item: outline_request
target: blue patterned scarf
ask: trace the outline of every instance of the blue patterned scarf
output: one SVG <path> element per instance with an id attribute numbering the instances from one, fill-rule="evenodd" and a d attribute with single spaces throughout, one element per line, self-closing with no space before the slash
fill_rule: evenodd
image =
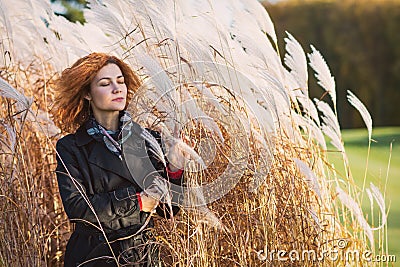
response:
<path id="1" fill-rule="evenodd" d="M 103 126 L 99 124 L 93 116 L 89 119 L 86 126 L 88 134 L 98 141 L 103 142 L 110 151 L 117 156 L 122 160 L 122 150 L 121 146 L 130 136 L 132 132 L 132 127 L 133 125 L 131 117 L 129 113 L 125 111 L 121 111 L 119 117 L 120 117 L 119 122 L 119 130 L 115 131 L 106 130 Z"/>

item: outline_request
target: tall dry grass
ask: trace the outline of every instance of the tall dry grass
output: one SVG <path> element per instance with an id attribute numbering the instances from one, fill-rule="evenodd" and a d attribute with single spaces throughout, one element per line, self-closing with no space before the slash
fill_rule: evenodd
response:
<path id="1" fill-rule="evenodd" d="M 288 266 L 288 262 L 274 258 L 260 259 L 260 250 L 276 251 L 331 250 L 337 249 L 337 240 L 344 239 L 349 243 L 347 249 L 357 249 L 361 251 L 371 249 L 364 234 L 364 230 L 357 223 L 357 219 L 337 199 L 335 188 L 337 184 L 343 183 L 356 194 L 360 191 L 351 180 L 340 181 L 326 159 L 326 154 L 315 142 L 304 137 L 304 143 L 295 143 L 283 132 L 275 137 L 273 164 L 263 184 L 254 192 L 249 191 L 258 159 L 264 157 L 250 139 L 251 156 L 248 160 L 248 169 L 235 188 L 222 198 L 202 208 L 184 209 L 172 220 L 156 219 L 157 239 L 162 247 L 165 263 L 171 266 L 263 266 Z M 3 226 L 0 230 L 1 262 L 2 266 L 61 266 L 66 243 L 71 232 L 71 226 L 66 217 L 60 201 L 54 172 L 55 166 L 54 142 L 61 136 L 48 130 L 52 125 L 42 116 L 38 115 L 39 109 L 48 111 L 52 99 L 51 82 L 54 76 L 50 68 L 43 72 L 43 65 L 32 65 L 28 71 L 19 69 L 2 69 L 2 78 L 18 89 L 23 88 L 25 96 L 34 98 L 30 111 L 20 109 L 14 99 L 2 98 L 1 144 L 0 219 Z M 204 173 L 186 173 L 187 182 L 199 184 L 212 181 L 225 169 L 231 148 L 231 143 L 237 133 L 224 131 L 225 143 L 219 143 L 221 153 Z M 294 159 L 298 159 L 308 164 L 319 179 L 320 195 L 311 187 L 309 179 L 297 166 Z M 188 140 L 200 140 L 210 135 L 208 130 L 191 125 L 185 129 Z M 318 260 L 289 261 L 291 266 L 324 266 L 337 263 L 328 259 Z"/>
<path id="2" fill-rule="evenodd" d="M 144 82 L 150 76 L 142 71 L 147 59 L 135 60 L 135 56 L 145 53 L 153 55 L 160 69 L 168 69 L 167 75 L 176 85 L 181 100 L 189 92 L 199 107 L 214 119 L 221 129 L 224 140 L 219 140 L 209 126 L 189 120 L 183 129 L 182 138 L 202 156 L 203 141 L 212 139 L 216 153 L 210 160 L 208 168 L 200 172 L 185 171 L 186 184 L 190 186 L 210 183 L 219 177 L 229 165 L 233 154 L 237 160 L 245 160 L 244 174 L 234 188 L 221 198 L 211 203 L 189 208 L 182 208 L 179 214 L 170 220 L 156 218 L 156 238 L 162 249 L 163 261 L 169 266 L 347 266 L 384 265 L 384 263 L 346 262 L 345 257 L 334 260 L 328 257 L 302 260 L 279 260 L 277 250 L 300 252 L 312 250 L 316 252 L 357 250 L 383 254 L 387 253 L 385 246 L 386 227 L 373 231 L 365 223 L 365 215 L 359 213 L 363 190 L 355 185 L 344 149 L 329 151 L 321 143 L 310 124 L 306 124 L 298 118 L 311 118 L 299 96 L 292 96 L 300 89 L 281 77 L 283 67 L 272 49 L 266 47 L 263 55 L 268 59 L 264 71 L 268 73 L 256 85 L 271 92 L 260 91 L 249 98 L 263 95 L 254 104 L 273 98 L 277 115 L 274 134 L 268 135 L 254 119 L 251 109 L 234 89 L 222 86 L 212 92 L 219 106 L 215 107 L 203 99 L 211 97 L 188 87 L 183 78 L 193 78 L 190 71 L 184 69 L 200 58 L 231 67 L 233 61 L 237 71 L 254 78 L 246 62 L 259 62 L 250 46 L 248 58 L 234 49 L 229 52 L 223 51 L 225 43 L 218 47 L 215 38 L 224 38 L 223 32 L 193 46 L 182 34 L 179 45 L 168 35 L 175 22 L 163 15 L 163 1 L 149 9 L 118 8 L 106 0 L 108 7 L 100 6 L 93 8 L 88 24 L 93 29 L 95 22 L 100 23 L 110 39 L 103 45 L 123 56 L 142 75 Z M 74 35 L 68 36 L 68 30 L 84 39 L 88 37 L 81 30 L 80 25 L 71 25 L 63 21 L 49 17 L 49 28 L 36 30 L 62 33 L 58 39 L 46 39 L 51 49 L 37 52 L 42 57 L 27 57 L 25 61 L 18 61 L 18 44 L 10 48 L 4 42 L 0 46 L 3 55 L 0 76 L 33 103 L 29 106 L 22 100 L 6 96 L 1 90 L 0 153 L 0 226 L 0 266 L 61 266 L 66 243 L 72 230 L 61 205 L 55 175 L 55 142 L 60 136 L 50 117 L 53 97 L 52 81 L 58 76 L 60 66 L 66 64 L 67 58 L 57 59 L 67 44 L 71 45 L 65 55 L 75 57 L 82 53 L 81 48 L 72 46 L 77 43 Z M 165 119 L 163 112 L 154 107 L 153 100 L 144 89 L 144 96 L 139 93 L 131 106 L 135 119 L 144 125 Z M 341 155 L 347 173 L 339 174 L 327 159 L 328 152 Z M 234 123 L 240 122 L 240 117 L 250 120 L 248 131 L 235 127 Z M 268 152 L 260 144 L 260 140 L 268 141 Z M 334 136 L 338 147 L 343 146 L 340 136 Z M 280 102 L 279 95 L 285 95 L 290 103 Z M 276 90 L 276 84 L 283 81 L 282 91 Z M 240 143 L 240 136 L 247 140 L 247 147 Z M 193 32 L 193 38 L 201 37 L 202 32 Z M 371 239 L 371 233 L 378 236 L 378 243 Z M 265 43 L 254 43 L 261 51 Z M 124 16 L 112 17 L 124 9 Z M 178 66 L 175 72 L 167 68 L 173 65 Z M 218 193 L 218 186 L 215 192 L 202 192 L 210 195 Z M 238 36 L 243 38 L 240 44 L 246 43 L 246 36 Z M 132 21 L 124 22 L 124 17 L 131 17 Z M 322 125 L 318 124 L 314 126 L 321 132 Z M 225 73 L 221 80 L 232 77 Z M 234 182 L 226 179 L 224 186 Z M 10 20 L 17 18 L 11 11 Z M 130 1 L 119 1 L 121 6 Z M 236 35 L 246 34 L 239 30 Z M 43 42 L 39 34 L 38 42 Z M 271 29 L 266 33 L 272 35 Z"/>
<path id="3" fill-rule="evenodd" d="M 49 119 L 47 111 L 51 102 L 51 93 L 47 92 L 51 76 L 47 75 L 48 67 L 33 62 L 29 69 L 22 69 L 17 66 L 1 69 L 1 78 L 9 82 L 14 88 L 23 89 L 23 93 L 34 100 L 29 111 L 13 99 L 1 98 L 1 119 L 0 123 L 1 137 L 0 155 L 1 159 L 0 184 L 0 220 L 2 226 L 0 230 L 0 266 L 55 266 L 60 265 L 68 236 L 71 229 L 63 210 L 57 187 L 54 170 L 56 163 L 55 159 L 54 142 L 59 136 L 55 130 L 56 128 Z"/>

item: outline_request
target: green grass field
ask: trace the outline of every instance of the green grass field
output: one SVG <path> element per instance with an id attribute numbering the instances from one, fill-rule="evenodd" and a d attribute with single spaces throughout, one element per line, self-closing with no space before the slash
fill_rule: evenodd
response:
<path id="1" fill-rule="evenodd" d="M 396 255 L 398 263 L 400 260 L 400 127 L 392 127 L 388 128 L 376 128 L 373 130 L 371 148 L 369 157 L 366 187 L 369 187 L 370 182 L 379 187 L 382 193 L 386 193 L 386 208 L 389 209 L 388 224 L 388 232 L 389 254 Z M 348 156 L 351 171 L 357 185 L 361 188 L 363 184 L 365 169 L 366 169 L 368 148 L 368 135 L 366 129 L 353 129 L 351 130 L 343 130 L 342 134 L 345 145 L 346 152 Z M 339 172 L 339 174 L 343 174 L 343 163 L 340 163 L 340 154 L 336 152 L 329 152 L 328 156 L 331 162 L 335 163 L 335 167 Z M 368 198 L 364 193 L 363 202 L 363 209 L 366 213 L 370 213 L 370 206 Z M 378 208 L 376 204 L 374 206 L 374 213 L 378 213 Z"/>

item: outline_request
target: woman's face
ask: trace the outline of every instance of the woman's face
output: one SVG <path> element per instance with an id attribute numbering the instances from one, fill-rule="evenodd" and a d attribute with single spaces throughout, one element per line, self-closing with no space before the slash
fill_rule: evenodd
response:
<path id="1" fill-rule="evenodd" d="M 124 81 L 123 75 L 120 69 L 117 64 L 110 63 L 101 68 L 90 84 L 90 92 L 85 98 L 91 101 L 91 106 L 94 114 L 97 115 L 108 113 L 118 112 L 124 110 L 126 103 L 127 91 L 127 87 Z"/>

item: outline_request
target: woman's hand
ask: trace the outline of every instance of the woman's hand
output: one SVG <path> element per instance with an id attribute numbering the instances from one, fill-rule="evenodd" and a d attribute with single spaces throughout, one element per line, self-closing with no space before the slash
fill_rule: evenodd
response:
<path id="1" fill-rule="evenodd" d="M 168 165 L 169 170 L 173 172 L 184 169 L 184 168 L 186 161 L 185 157 L 182 151 L 179 147 L 178 142 L 174 140 L 171 140 L 168 145 L 169 145 L 168 148 L 166 156 L 168 160 L 169 164 Z"/>
<path id="2" fill-rule="evenodd" d="M 179 129 L 178 124 L 176 124 L 172 135 L 168 135 L 163 138 L 163 140 L 166 150 L 166 154 L 165 154 L 168 161 L 168 167 L 170 171 L 175 172 L 179 170 L 183 170 L 188 159 L 186 154 L 183 150 L 179 145 L 182 141 L 180 138 Z"/>
<path id="3" fill-rule="evenodd" d="M 157 206 L 158 206 L 159 202 L 158 200 L 150 196 L 145 192 L 144 191 L 140 193 L 140 196 L 142 204 L 142 211 L 147 212 L 153 212 Z"/>
<path id="4" fill-rule="evenodd" d="M 168 167 L 171 172 L 176 172 L 176 171 L 185 169 L 190 160 L 194 163 L 194 162 L 200 165 L 203 169 L 207 168 L 203 160 L 199 154 L 189 145 L 184 142 L 180 137 L 178 126 L 176 123 L 175 127 L 174 132 L 172 136 L 170 135 L 163 138 L 163 143 L 166 149 L 166 155 L 169 165 Z"/>

